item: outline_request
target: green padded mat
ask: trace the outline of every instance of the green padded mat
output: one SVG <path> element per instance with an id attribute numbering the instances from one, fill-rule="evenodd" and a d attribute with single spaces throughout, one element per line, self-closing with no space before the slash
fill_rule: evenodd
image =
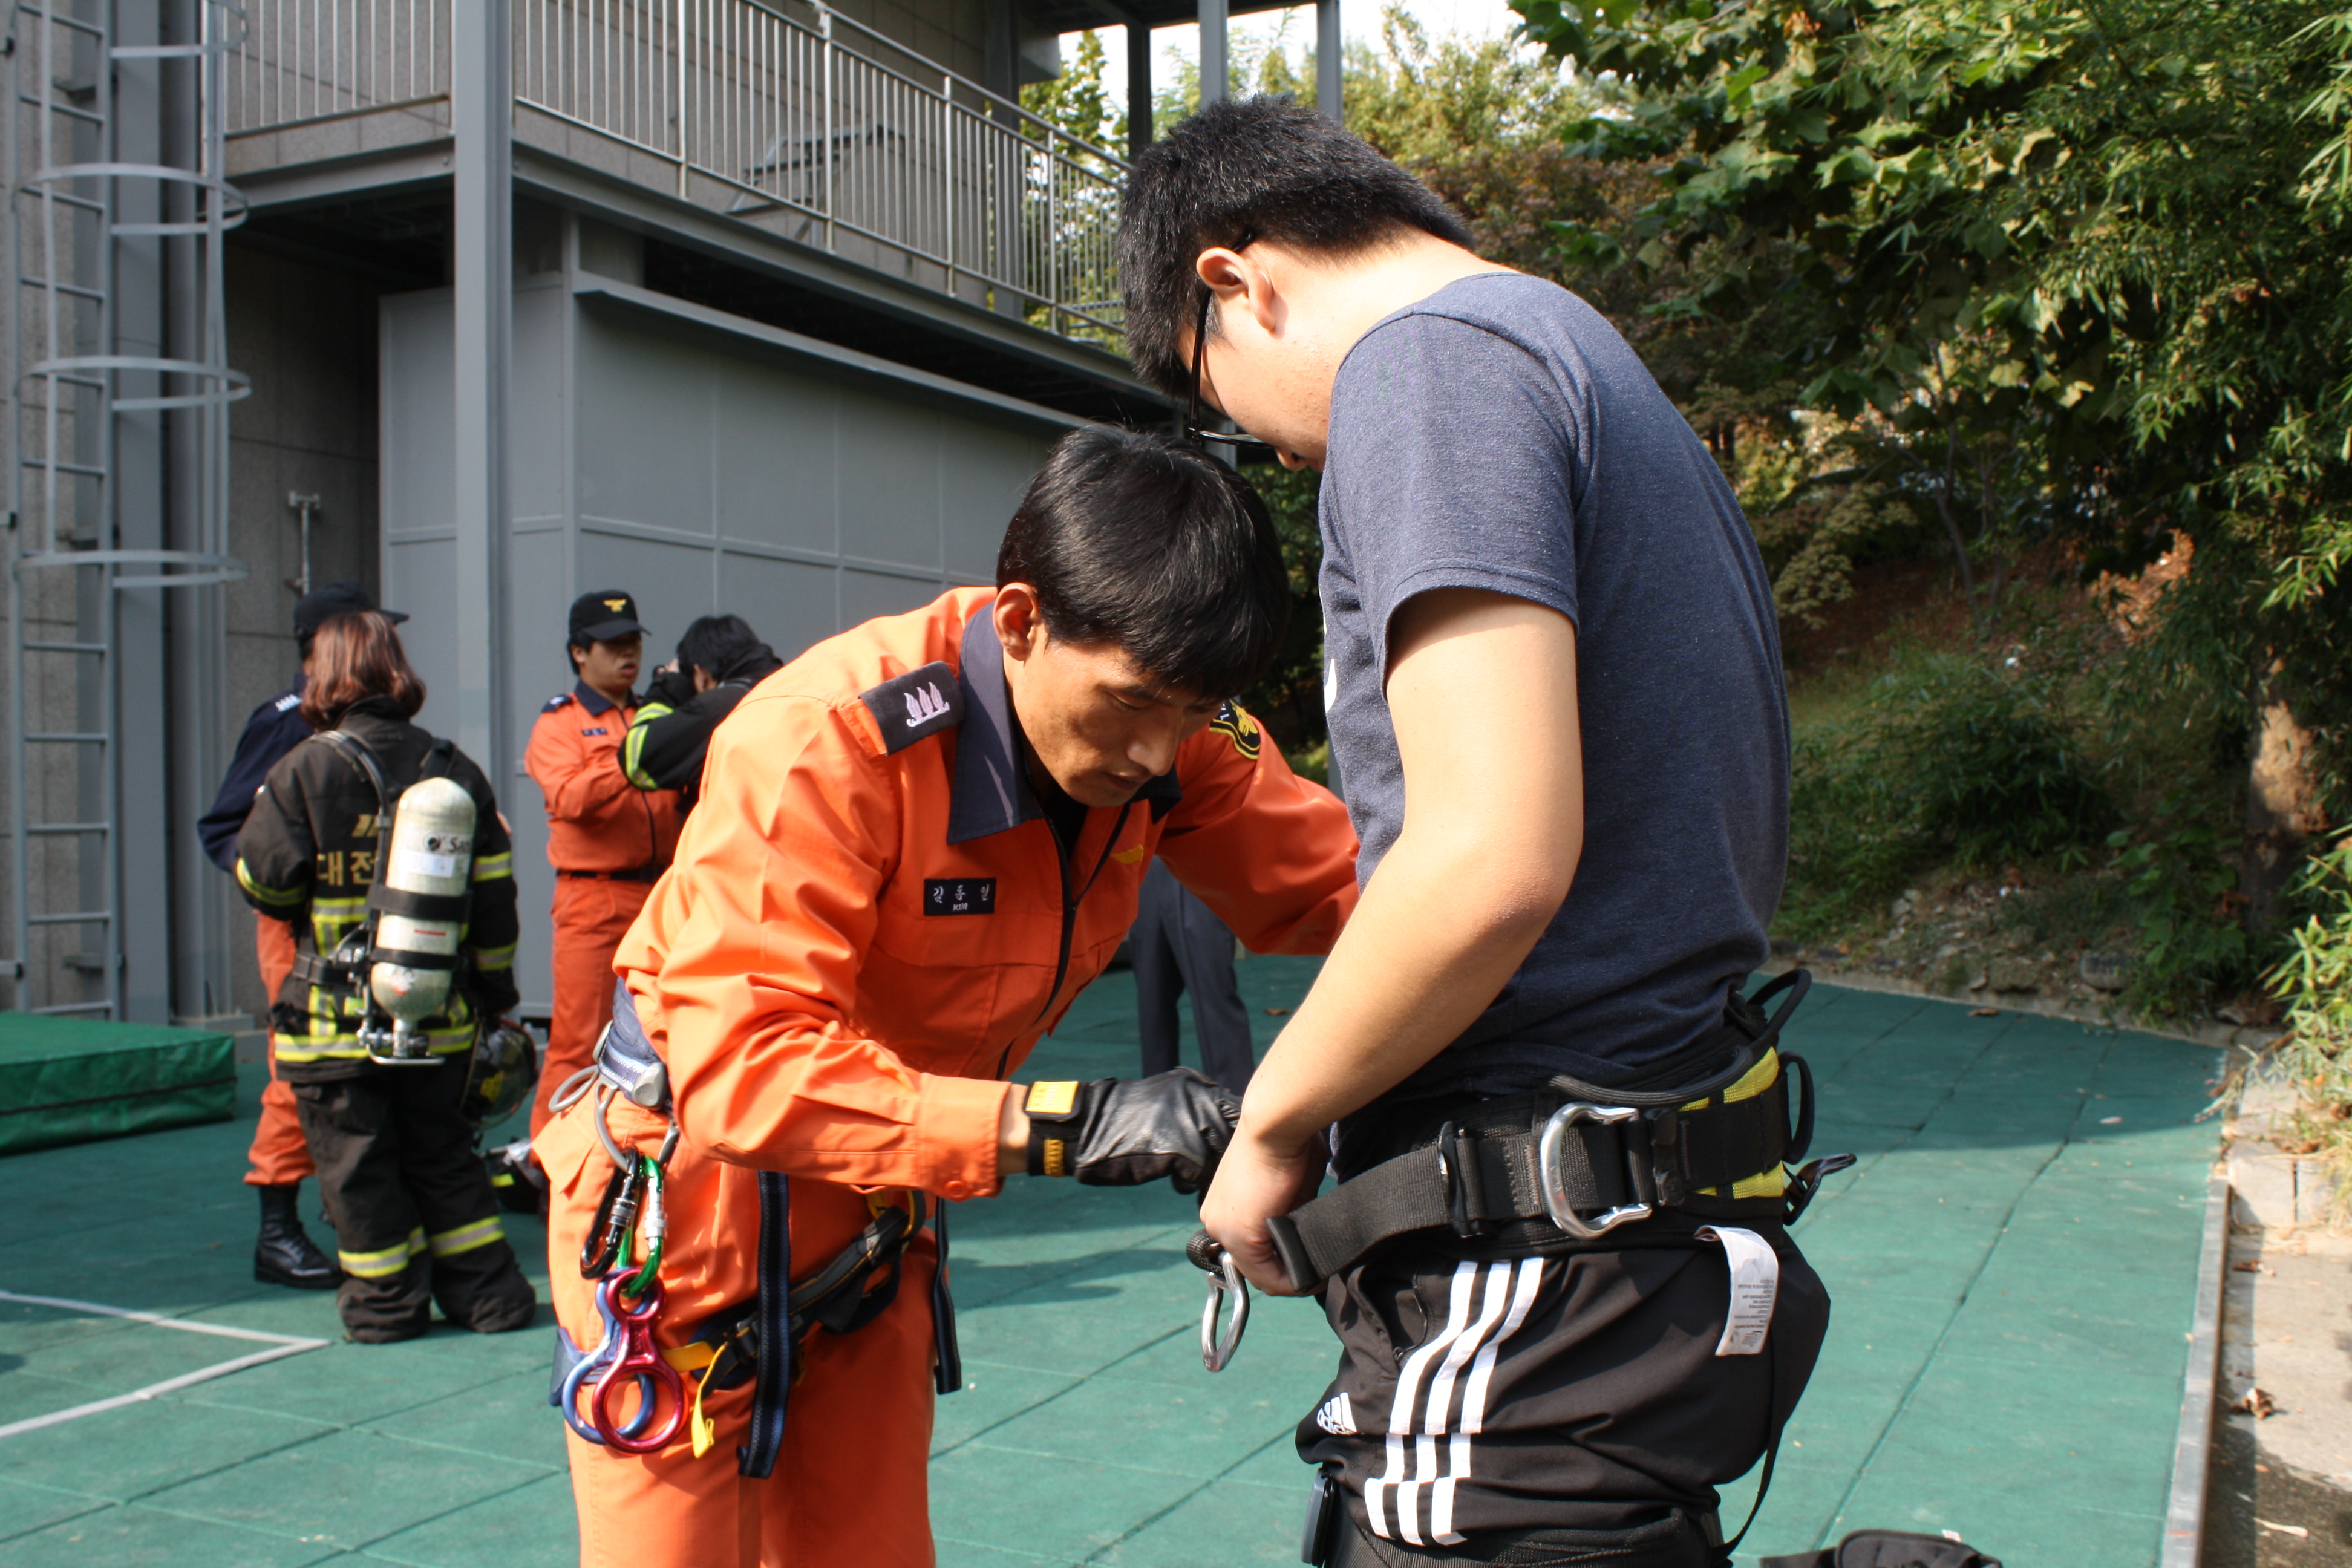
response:
<path id="1" fill-rule="evenodd" d="M 2018 1568 L 2158 1568 L 2216 1124 L 2198 1121 L 2220 1053 L 2176 1041 L 1934 1001 L 1819 986 L 1791 1037 L 1822 1079 L 1817 1146 L 1857 1152 L 1797 1231 L 1835 1300 L 1828 1349 L 1789 1430 L 1772 1489 L 1738 1562 L 1827 1544 L 1859 1527 L 1956 1531 Z M 383 1348 L 342 1343 L 332 1295 L 257 1286 L 250 1273 L 257 1205 L 240 1181 L 262 1068 L 243 1068 L 239 1121 L 14 1159 L 0 1307 L 0 1427 L 150 1387 L 257 1348 L 21 1298 L 55 1297 L 331 1342 L 322 1348 L 0 1440 L 0 1563 L 16 1568 L 572 1568 L 579 1561 L 561 1422 L 546 1404 L 551 1328 L 483 1338 L 444 1326 L 420 1341 Z M 1194 1206 L 1166 1189 L 1097 1188 L 1019 1177 L 1003 1197 L 957 1205 L 954 1278 L 968 1386 L 936 1406 L 929 1483 L 940 1568 L 1237 1568 L 1294 1564 L 1309 1472 L 1295 1456 L 1295 1426 L 1323 1395 L 1337 1353 L 1316 1303 L 1261 1297 L 1235 1365 L 1212 1377 L 1197 1359 L 1202 1278 L 1182 1258 Z M 1114 973 L 1090 988 L 1020 1076 L 1092 1079 L 1139 1065 L 1132 979 Z M 1313 960 L 1259 958 L 1238 970 L 1260 1045 L 1270 1042 L 1316 972 Z M 509 1231 L 543 1292 L 550 1261 L 536 1221 L 509 1215 Z M 1727 1489 L 1727 1519 L 1744 1517 L 1753 1479 Z M 322 1242 L 314 1185 L 304 1185 L 304 1216 Z"/>
<path id="2" fill-rule="evenodd" d="M 9 1013 L 0 1014 L 0 1155 L 228 1119 L 236 1113 L 233 1036 L 171 1027 Z"/>

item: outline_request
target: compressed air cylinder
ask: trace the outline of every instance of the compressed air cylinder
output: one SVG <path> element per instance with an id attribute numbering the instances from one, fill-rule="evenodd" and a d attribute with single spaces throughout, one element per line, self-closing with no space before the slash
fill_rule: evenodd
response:
<path id="1" fill-rule="evenodd" d="M 447 897 L 463 896 L 468 889 L 476 815 L 475 802 L 461 785 L 446 778 L 431 778 L 409 787 L 398 800 L 387 865 L 378 868 L 383 885 L 394 891 Z M 454 971 L 378 963 L 372 967 L 371 986 L 375 1002 L 396 1022 L 409 1026 L 445 1009 Z M 385 911 L 379 918 L 375 946 L 392 952 L 453 955 L 459 946 L 464 926 L 458 920 L 419 920 Z"/>

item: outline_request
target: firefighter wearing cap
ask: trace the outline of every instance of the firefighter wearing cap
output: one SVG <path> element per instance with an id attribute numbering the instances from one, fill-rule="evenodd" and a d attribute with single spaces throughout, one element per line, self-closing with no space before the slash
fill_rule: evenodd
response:
<path id="1" fill-rule="evenodd" d="M 1256 951 L 1324 952 L 1353 907 L 1355 839 L 1338 800 L 1292 773 L 1276 745 L 1224 698 L 1253 681 L 1279 644 L 1289 605 L 1278 545 L 1259 499 L 1229 468 L 1158 437 L 1093 426 L 1067 436 L 1034 482 L 1003 543 L 996 588 L 968 588 L 826 640 L 754 687 L 716 731 L 678 855 L 615 959 L 626 988 L 602 1070 L 630 1074 L 637 1093 L 576 1100 L 534 1141 L 551 1184 L 551 1274 L 565 1366 L 599 1343 L 598 1284 L 583 1278 L 582 1251 L 617 1173 L 595 1122 L 627 1153 L 667 1160 L 656 1343 L 682 1373 L 694 1416 L 646 1455 L 624 1453 L 574 1410 L 570 1449 L 583 1564 L 635 1568 L 899 1568 L 933 1562 L 925 1484 L 934 1391 L 960 1388 L 940 1240 L 949 1204 L 999 1194 L 1011 1173 L 1199 1190 L 1229 1134 L 1234 1098 L 1198 1075 L 1025 1085 L 1006 1081 L 1118 949 L 1155 852 Z"/>
<path id="2" fill-rule="evenodd" d="M 635 788 L 622 765 L 622 747 L 640 700 L 632 690 L 639 670 L 646 631 L 630 594 L 609 591 L 583 595 L 570 608 L 568 652 L 576 674 L 573 688 L 546 703 L 535 724 L 525 765 L 544 795 L 550 824 L 548 853 L 557 877 L 552 907 L 552 1007 L 548 1048 L 530 1113 L 533 1135 L 545 1124 L 551 1093 L 589 1060 L 596 1039 L 610 1017 L 614 952 L 673 854 L 679 828 L 676 793 Z"/>
<path id="3" fill-rule="evenodd" d="M 278 1076 L 277 1036 L 268 1036 L 269 1080 L 264 1087 L 245 1184 L 258 1189 L 262 1220 L 255 1255 L 256 1280 L 299 1289 L 333 1289 L 341 1279 L 340 1271 L 305 1232 L 299 1216 L 299 1185 L 316 1170 L 299 1122 L 293 1091 Z M 293 626 L 303 665 L 292 687 L 257 707 L 248 718 L 213 807 L 198 822 L 199 838 L 207 855 L 222 870 L 235 874 L 237 839 L 264 782 L 276 763 L 313 731 L 301 712 L 314 635 L 329 616 L 378 608 L 358 582 L 331 582 L 301 596 L 295 608 Z M 296 960 L 296 936 L 288 922 L 259 911 L 256 918 L 257 953 L 266 996 L 273 1002 Z M 395 625 L 409 617 L 389 610 L 379 612 Z"/>

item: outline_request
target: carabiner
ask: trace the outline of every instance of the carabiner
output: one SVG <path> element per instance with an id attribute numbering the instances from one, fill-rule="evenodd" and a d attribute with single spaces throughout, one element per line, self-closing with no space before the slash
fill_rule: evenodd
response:
<path id="1" fill-rule="evenodd" d="M 1228 1251 L 1216 1244 L 1208 1232 L 1198 1232 L 1186 1246 L 1186 1258 L 1205 1272 L 1207 1290 L 1201 1322 L 1201 1355 L 1205 1369 L 1213 1373 L 1222 1371 L 1231 1361 L 1243 1339 L 1249 1315 L 1250 1297 L 1248 1286 Z M 1226 1298 L 1232 1300 L 1232 1310 L 1222 1335 L 1218 1332 L 1221 1310 Z"/>
<path id="2" fill-rule="evenodd" d="M 625 1258 L 641 1204 L 646 1177 L 642 1167 L 633 1160 L 616 1167 L 600 1201 L 597 1215 L 583 1244 L 580 1258 L 581 1277 L 587 1279 L 603 1279 Z"/>
<path id="3" fill-rule="evenodd" d="M 656 1281 L 663 1252 L 666 1237 L 666 1210 L 664 1201 L 666 1176 L 664 1165 L 650 1156 L 640 1155 L 640 1178 L 645 1195 L 643 1205 L 646 1258 L 633 1279 L 622 1288 L 627 1295 L 642 1297 Z"/>
<path id="4" fill-rule="evenodd" d="M 658 1279 L 649 1280 L 641 1295 L 631 1300 L 624 1296 L 625 1277 L 617 1272 L 599 1284 L 600 1310 L 615 1320 L 621 1346 L 590 1392 L 589 1416 L 607 1446 L 616 1452 L 634 1456 L 654 1453 L 676 1438 L 684 1425 L 688 1407 L 682 1377 L 658 1352 L 652 1333 L 664 1297 Z M 626 1384 L 635 1384 L 638 1408 L 627 1423 L 614 1421 L 609 1405 Z M 666 1395 L 667 1415 L 648 1433 L 646 1429 Z"/>

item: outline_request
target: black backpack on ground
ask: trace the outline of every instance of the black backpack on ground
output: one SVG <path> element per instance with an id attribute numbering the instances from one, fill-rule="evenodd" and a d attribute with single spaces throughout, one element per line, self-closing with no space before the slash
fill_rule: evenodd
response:
<path id="1" fill-rule="evenodd" d="M 1948 1537 L 1882 1531 L 1864 1531 L 1847 1535 L 1834 1549 L 1760 1559 L 1759 1568 L 2001 1568 L 2000 1561 Z"/>

